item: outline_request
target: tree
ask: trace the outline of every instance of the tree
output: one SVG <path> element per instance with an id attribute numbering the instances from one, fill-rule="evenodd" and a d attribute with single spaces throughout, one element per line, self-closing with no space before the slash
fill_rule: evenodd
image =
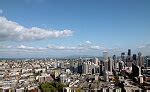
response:
<path id="1" fill-rule="evenodd" d="M 56 88 L 55 90 L 55 86 L 54 88 L 50 83 L 44 83 L 40 85 L 40 88 L 42 92 L 55 92 Z"/>
<path id="2" fill-rule="evenodd" d="M 39 86 L 39 88 L 40 88 L 42 92 L 62 92 L 64 87 L 65 87 L 65 85 L 57 82 L 52 82 L 50 83 L 46 82 L 48 83 L 44 83 Z"/>
<path id="3" fill-rule="evenodd" d="M 81 92 L 81 88 L 77 88 L 76 91 L 77 92 Z"/>

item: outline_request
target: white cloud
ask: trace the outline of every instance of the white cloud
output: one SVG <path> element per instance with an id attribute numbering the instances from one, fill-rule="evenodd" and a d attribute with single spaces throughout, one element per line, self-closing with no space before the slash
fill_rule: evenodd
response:
<path id="1" fill-rule="evenodd" d="M 84 42 L 87 44 L 92 44 L 92 42 L 88 41 Z"/>
<path id="2" fill-rule="evenodd" d="M 47 53 L 47 56 L 49 52 L 50 53 L 53 55 L 53 54 L 56 55 L 60 53 L 60 52 L 65 54 L 66 56 L 66 53 L 74 54 L 93 55 L 97 55 L 101 53 L 101 51 L 107 50 L 105 51 L 107 51 L 111 54 L 112 53 L 113 55 L 116 51 L 117 53 L 119 49 L 115 48 L 105 48 L 99 45 L 95 45 L 94 43 L 90 42 L 90 45 L 89 42 L 86 41 L 84 42 L 79 45 L 72 46 L 54 45 L 49 45 L 44 47 L 34 46 L 30 46 L 26 44 L 22 45 L 14 46 L 1 46 L 0 44 L 0 48 L 3 48 L 1 49 L 0 50 L 1 55 L 3 53 L 21 53 L 22 55 L 25 54 L 25 55 L 27 54 L 28 55 L 29 53 L 33 53 L 37 55 L 37 54 L 42 53 Z M 9 49 L 7 48 L 12 47 Z M 4 49 L 5 48 L 7 49 Z"/>
<path id="3" fill-rule="evenodd" d="M 92 46 L 89 48 L 94 49 L 101 49 L 103 47 L 97 46 Z"/>
<path id="4" fill-rule="evenodd" d="M 21 45 L 16 48 L 21 49 L 30 49 L 28 50 L 36 49 L 34 47 L 30 47 L 23 45 Z"/>
<path id="5" fill-rule="evenodd" d="M 0 14 L 4 13 L 3 12 L 2 8 L 1 10 L 0 8 Z"/>
<path id="6" fill-rule="evenodd" d="M 0 41 L 12 40 L 17 41 L 25 41 L 36 40 L 51 39 L 65 37 L 71 36 L 73 35 L 73 31 L 69 30 L 65 29 L 67 30 L 60 31 L 54 30 L 49 30 L 36 27 L 28 28 L 25 27 L 15 22 L 7 20 L 5 17 L 0 17 Z"/>
<path id="7" fill-rule="evenodd" d="M 70 47 L 62 46 L 48 45 L 47 48 L 54 50 L 101 50 L 105 48 L 102 47 L 97 45 L 93 45 L 93 43 L 89 41 L 85 41 L 84 43 L 78 44 L 80 45 Z"/>
<path id="8" fill-rule="evenodd" d="M 78 45 L 81 47 L 85 47 L 93 45 L 91 44 L 93 43 L 89 41 L 85 41 L 85 42 Z"/>
<path id="9" fill-rule="evenodd" d="M 13 47 L 11 46 L 0 45 L 0 48 L 3 49 L 5 48 L 5 51 L 14 50 L 18 52 L 42 52 L 57 51 L 55 52 L 60 51 L 78 51 L 82 52 L 80 51 L 84 52 L 97 51 L 101 52 L 99 51 L 103 51 L 105 50 L 111 52 L 116 52 L 120 49 L 114 48 L 105 48 L 101 46 L 97 45 L 96 45 L 93 43 L 89 41 L 89 42 L 86 41 L 80 44 L 81 45 L 71 46 L 56 45 L 49 45 L 46 47 L 37 47 L 24 45 L 14 46 Z M 12 49 L 7 49 L 10 48 Z"/>
<path id="10" fill-rule="evenodd" d="M 93 43 L 89 41 L 85 41 L 85 42 L 78 45 L 78 47 L 85 49 L 91 49 L 96 50 L 100 50 L 104 49 L 104 47 L 97 45 L 96 45 Z"/>
<path id="11" fill-rule="evenodd" d="M 142 45 L 137 48 L 141 49 L 147 47 L 144 45 Z"/>
<path id="12" fill-rule="evenodd" d="M 47 48 L 40 47 L 38 48 L 29 46 L 21 45 L 16 48 L 18 49 L 24 50 L 35 51 L 40 51 L 38 50 L 43 51 L 47 49 Z"/>
<path id="13" fill-rule="evenodd" d="M 71 47 L 61 46 L 49 45 L 48 44 L 47 48 L 53 50 L 79 50 L 80 48 L 75 47 Z"/>
<path id="14" fill-rule="evenodd" d="M 140 52 L 142 52 L 143 55 L 150 55 L 150 44 L 145 44 L 138 47 L 138 48 Z"/>
<path id="15" fill-rule="evenodd" d="M 138 47 L 140 49 L 150 49 L 150 44 L 145 44 Z"/>

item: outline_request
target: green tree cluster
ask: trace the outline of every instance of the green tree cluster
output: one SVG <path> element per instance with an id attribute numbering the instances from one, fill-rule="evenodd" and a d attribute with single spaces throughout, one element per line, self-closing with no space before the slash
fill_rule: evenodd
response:
<path id="1" fill-rule="evenodd" d="M 48 83 L 44 83 L 40 84 L 40 87 L 38 88 L 40 88 L 42 92 L 63 92 L 63 88 L 66 86 L 64 84 L 56 82 L 50 82 L 52 83 L 46 82 Z"/>

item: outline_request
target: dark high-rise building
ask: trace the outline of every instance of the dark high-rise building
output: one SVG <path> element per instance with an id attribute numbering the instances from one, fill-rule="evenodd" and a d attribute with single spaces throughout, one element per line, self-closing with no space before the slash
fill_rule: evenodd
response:
<path id="1" fill-rule="evenodd" d="M 128 56 L 131 56 L 131 49 L 128 49 Z"/>
<path id="2" fill-rule="evenodd" d="M 133 63 L 138 66 L 137 57 L 137 55 L 135 54 L 133 54 L 132 59 Z"/>
<path id="3" fill-rule="evenodd" d="M 100 69 L 99 73 L 101 77 L 103 74 L 103 65 L 99 65 L 99 71 Z"/>
<path id="4" fill-rule="evenodd" d="M 79 59 L 78 64 L 78 73 L 81 74 L 82 74 L 83 68 L 83 60 L 81 59 Z"/>
<path id="5" fill-rule="evenodd" d="M 150 68 L 150 57 L 147 56 L 146 59 L 145 66 L 146 68 Z"/>
<path id="6" fill-rule="evenodd" d="M 125 56 L 125 53 L 123 51 L 121 54 L 121 57 Z"/>
<path id="7" fill-rule="evenodd" d="M 73 73 L 74 71 L 74 73 L 78 73 L 78 62 L 75 62 L 74 67 Z"/>
<path id="8" fill-rule="evenodd" d="M 124 63 L 125 61 L 125 53 L 123 53 L 125 52 L 121 53 L 121 58 Z"/>
<path id="9" fill-rule="evenodd" d="M 139 69 L 136 65 L 132 64 L 132 74 L 134 77 L 138 77 L 139 75 Z"/>
<path id="10" fill-rule="evenodd" d="M 116 61 L 116 55 L 113 55 L 113 60 Z"/>
<path id="11" fill-rule="evenodd" d="M 131 53 L 131 49 L 128 49 L 127 61 L 126 59 L 127 62 L 126 63 L 127 67 L 131 67 L 133 62 L 132 63 Z"/>
<path id="12" fill-rule="evenodd" d="M 139 51 L 138 56 L 141 57 L 142 55 L 141 51 L 140 53 Z"/>
<path id="13" fill-rule="evenodd" d="M 133 58 L 132 56 L 133 60 L 137 60 L 137 58 L 136 54 L 133 54 Z"/>
<path id="14" fill-rule="evenodd" d="M 113 68 L 112 59 L 111 58 L 108 58 L 108 71 L 112 72 L 112 66 Z"/>
<path id="15" fill-rule="evenodd" d="M 112 63 L 113 66 L 111 67 L 115 68 L 117 60 L 116 55 L 113 55 L 112 59 L 113 57 L 113 65 Z"/>

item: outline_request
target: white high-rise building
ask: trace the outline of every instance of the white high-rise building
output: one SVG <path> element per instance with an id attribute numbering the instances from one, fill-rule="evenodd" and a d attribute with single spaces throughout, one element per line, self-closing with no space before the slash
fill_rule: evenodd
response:
<path id="1" fill-rule="evenodd" d="M 104 63 L 108 58 L 108 53 L 109 52 L 105 51 L 103 53 L 103 57 Z"/>
<path id="2" fill-rule="evenodd" d="M 109 58 L 108 61 L 108 72 L 109 70 L 112 74 L 113 62 L 112 58 Z"/>
<path id="3" fill-rule="evenodd" d="M 108 53 L 109 52 L 105 51 L 103 53 L 103 59 L 105 70 L 106 71 L 108 71 Z"/>
<path id="4" fill-rule="evenodd" d="M 89 70 L 89 65 L 86 63 L 84 63 L 83 66 L 83 72 L 84 74 L 88 74 Z"/>
<path id="5" fill-rule="evenodd" d="M 106 70 L 104 73 L 104 80 L 107 82 L 109 82 L 109 72 Z"/>
<path id="6" fill-rule="evenodd" d="M 67 79 L 67 75 L 66 74 L 62 74 L 61 73 L 60 78 L 61 83 L 65 83 L 66 79 Z"/>
<path id="7" fill-rule="evenodd" d="M 95 57 L 94 60 L 94 64 L 97 65 L 99 64 L 99 59 Z"/>

